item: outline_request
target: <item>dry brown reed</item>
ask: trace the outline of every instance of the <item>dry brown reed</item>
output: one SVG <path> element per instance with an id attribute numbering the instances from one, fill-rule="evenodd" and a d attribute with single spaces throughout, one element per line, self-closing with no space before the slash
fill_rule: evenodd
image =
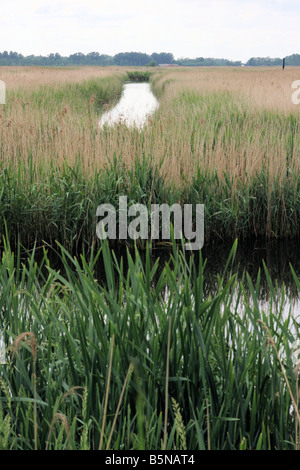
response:
<path id="1" fill-rule="evenodd" d="M 206 171 L 217 171 L 221 177 L 225 171 L 233 176 L 233 192 L 236 183 L 266 168 L 271 180 L 276 177 L 282 179 L 286 176 L 288 168 L 295 172 L 299 172 L 299 137 L 290 133 L 290 122 L 285 120 L 290 114 L 295 115 L 297 127 L 300 123 L 298 110 L 291 100 L 293 81 L 299 78 L 298 68 L 287 68 L 284 72 L 279 68 L 180 68 L 169 70 L 154 70 L 153 88 L 159 95 L 160 107 L 150 125 L 141 132 L 120 126 L 103 132 L 98 126 L 99 116 L 91 103 L 92 97 L 78 110 L 74 104 L 74 100 L 67 96 L 59 102 L 51 99 L 51 93 L 67 84 L 124 73 L 121 68 L 100 68 L 92 67 L 68 69 L 20 68 L 9 67 L 1 69 L 0 78 L 6 82 L 8 93 L 8 107 L 0 112 L 0 162 L 17 167 L 21 164 L 26 167 L 29 155 L 31 166 L 47 169 L 52 165 L 58 172 L 66 160 L 71 167 L 79 161 L 86 175 L 102 168 L 116 156 L 129 167 L 143 155 L 149 156 L 154 163 L 161 164 L 161 170 L 168 180 L 176 183 L 179 187 L 191 179 L 199 167 Z M 33 100 L 33 93 L 45 85 L 49 85 L 49 97 L 43 101 Z M 39 179 L 40 172 L 34 178 Z"/>

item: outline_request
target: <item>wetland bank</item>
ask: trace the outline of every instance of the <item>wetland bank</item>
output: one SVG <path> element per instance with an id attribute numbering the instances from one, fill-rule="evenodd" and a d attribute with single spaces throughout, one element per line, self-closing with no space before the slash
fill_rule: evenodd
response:
<path id="1" fill-rule="evenodd" d="M 120 99 L 128 74 L 123 68 L 87 67 L 68 69 L 2 67 L 0 78 L 7 85 L 6 105 L 0 105 L 0 221 L 2 238 L 0 327 L 6 347 L 6 364 L 1 365 L 0 446 L 10 449 L 208 449 L 299 449 L 298 371 L 297 341 L 299 337 L 297 301 L 299 290 L 298 241 L 300 232 L 299 109 L 291 102 L 291 85 L 297 78 L 298 68 L 277 69 L 181 68 L 166 70 L 155 68 L 146 76 L 159 105 L 142 129 L 121 123 L 99 129 L 99 117 L 113 108 Z M 103 203 L 117 207 L 120 195 L 135 204 L 205 204 L 205 237 L 203 249 L 188 256 L 176 240 L 101 242 L 96 235 L 96 208 Z"/>

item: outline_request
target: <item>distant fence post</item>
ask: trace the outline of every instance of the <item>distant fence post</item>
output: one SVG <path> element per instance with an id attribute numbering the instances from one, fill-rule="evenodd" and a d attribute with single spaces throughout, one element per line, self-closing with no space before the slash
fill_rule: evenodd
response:
<path id="1" fill-rule="evenodd" d="M 282 67 L 284 71 L 285 68 L 285 58 L 283 58 L 283 62 Z"/>

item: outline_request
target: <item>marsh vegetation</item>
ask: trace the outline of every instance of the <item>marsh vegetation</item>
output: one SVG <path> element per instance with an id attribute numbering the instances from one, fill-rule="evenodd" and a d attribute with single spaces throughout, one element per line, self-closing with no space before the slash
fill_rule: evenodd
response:
<path id="1" fill-rule="evenodd" d="M 2 67 L 0 78 L 7 84 L 7 104 L 0 107 L 0 230 L 2 237 L 0 273 L 0 327 L 6 347 L 6 364 L 0 365 L 0 447 L 10 449 L 224 449 L 299 449 L 298 354 L 294 348 L 299 337 L 297 312 L 284 308 L 288 292 L 284 281 L 278 284 L 264 263 L 255 273 L 237 272 L 233 263 L 238 241 L 298 240 L 300 232 L 299 110 L 291 103 L 291 83 L 297 78 L 298 70 L 186 68 L 168 69 L 151 68 L 150 85 L 160 105 L 142 130 L 120 124 L 99 129 L 99 116 L 114 106 L 129 75 L 121 67 L 59 69 Z M 96 209 L 100 203 L 116 204 L 119 196 L 125 194 L 132 203 L 205 204 L 205 247 L 227 242 L 234 247 L 214 277 L 214 289 L 207 287 L 206 263 L 200 251 L 188 256 L 180 243 L 160 241 L 153 243 L 101 243 L 96 236 Z M 296 296 L 300 286 L 296 267 L 289 267 L 290 284 Z M 262 308 L 258 295 L 262 282 L 268 294 L 267 308 Z M 160 265 L 158 248 L 164 250 L 165 262 Z"/>

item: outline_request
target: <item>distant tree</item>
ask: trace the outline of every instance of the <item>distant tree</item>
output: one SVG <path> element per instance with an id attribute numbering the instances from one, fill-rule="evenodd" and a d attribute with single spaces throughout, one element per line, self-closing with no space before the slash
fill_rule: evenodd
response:
<path id="1" fill-rule="evenodd" d="M 286 57 L 286 59 L 285 64 L 291 66 L 300 66 L 300 55 L 298 54 L 293 54 L 293 55 Z"/>
<path id="2" fill-rule="evenodd" d="M 10 51 L 9 54 L 7 54 L 4 60 L 6 61 L 6 64 L 3 65 L 23 65 L 23 59 L 24 59 L 22 55 L 17 53 L 17 52 Z M 7 52 L 6 50 L 5 52 Z"/>
<path id="3" fill-rule="evenodd" d="M 91 63 L 95 64 L 99 63 L 99 60 L 100 56 L 98 52 L 91 52 L 86 55 L 86 57 L 87 61 Z"/>
<path id="4" fill-rule="evenodd" d="M 250 59 L 249 59 L 246 64 L 248 66 L 275 66 L 282 65 L 282 59 L 278 58 L 274 58 L 266 57 L 265 58 L 261 57 L 254 57 Z"/>
<path id="5" fill-rule="evenodd" d="M 46 65 L 51 65 L 56 66 L 63 65 L 64 61 L 62 56 L 58 53 L 50 53 L 47 58 L 42 58 L 41 61 Z"/>
<path id="6" fill-rule="evenodd" d="M 185 58 L 177 60 L 176 63 L 181 66 L 240 66 L 243 64 L 239 61 L 231 61 L 224 59 L 206 58 L 205 60 L 202 56 L 198 58 L 194 59 Z"/>
<path id="7" fill-rule="evenodd" d="M 172 53 L 160 52 L 162 53 L 152 53 L 151 55 L 151 59 L 157 63 L 155 64 L 173 64 L 174 62 L 174 57 Z"/>
<path id="8" fill-rule="evenodd" d="M 69 60 L 70 60 L 72 64 L 77 65 L 84 65 L 85 63 L 85 55 L 83 53 L 79 52 L 76 53 L 69 56 Z"/>
<path id="9" fill-rule="evenodd" d="M 114 56 L 114 64 L 122 66 L 122 65 L 135 66 L 145 66 L 150 60 L 150 56 L 144 53 L 136 52 L 126 52 L 122 53 L 119 53 Z"/>

